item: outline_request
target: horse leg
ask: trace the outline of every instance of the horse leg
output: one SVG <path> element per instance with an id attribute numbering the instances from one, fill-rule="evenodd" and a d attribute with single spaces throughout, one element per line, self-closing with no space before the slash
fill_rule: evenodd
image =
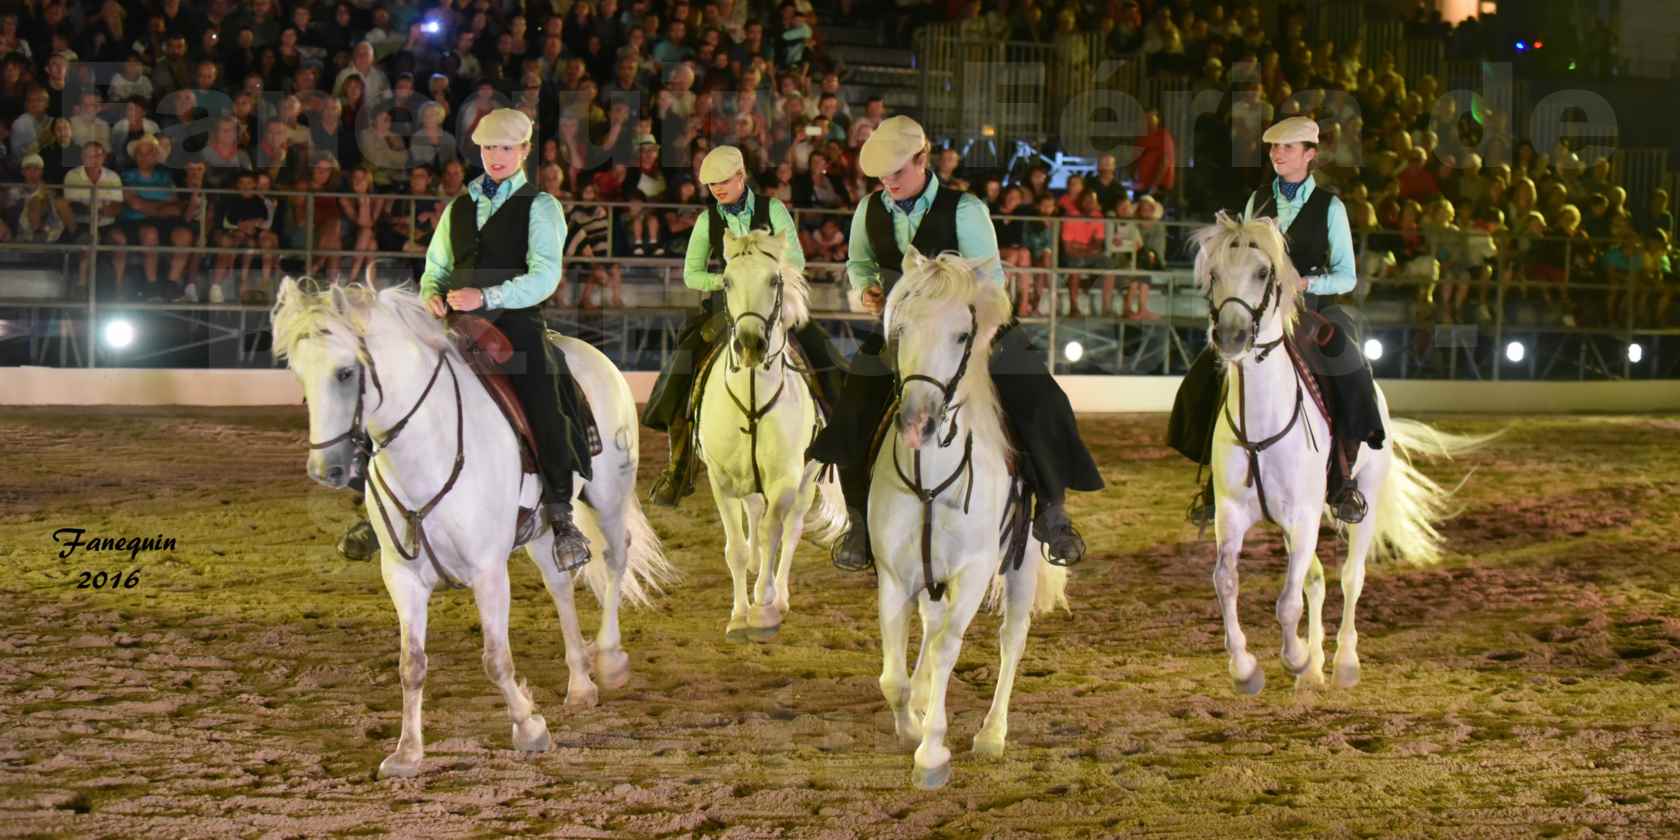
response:
<path id="1" fill-rule="evenodd" d="M 1323 608 L 1326 587 L 1323 567 L 1315 552 L 1312 556 L 1305 583 L 1305 593 L 1308 622 L 1308 637 L 1307 642 L 1309 658 L 1307 669 L 1297 676 L 1296 689 L 1321 687 L 1325 684 L 1324 669 L 1324 645 Z"/>
<path id="2" fill-rule="evenodd" d="M 748 619 L 754 641 L 766 641 L 775 637 L 784 618 L 780 604 L 782 580 L 780 575 L 787 570 L 781 560 L 785 547 L 784 543 L 788 530 L 788 519 L 797 497 L 797 488 L 789 488 L 778 494 L 768 506 L 754 542 L 759 554 L 760 566 L 756 583 L 757 592 Z"/>
<path id="3" fill-rule="evenodd" d="M 1299 634 L 1299 625 L 1303 610 L 1305 582 L 1315 554 L 1318 526 L 1323 511 L 1319 505 L 1308 505 L 1306 510 L 1299 513 L 1286 529 L 1286 544 L 1289 556 L 1285 582 L 1276 604 L 1276 614 L 1282 629 L 1282 661 L 1288 672 L 1298 675 L 1304 673 L 1309 664 L 1310 655 Z"/>
<path id="4" fill-rule="evenodd" d="M 422 731 L 422 694 L 427 665 L 425 646 L 429 589 L 411 573 L 387 564 L 384 570 L 386 586 L 398 614 L 401 637 L 399 674 L 403 692 L 403 707 L 401 733 L 396 750 L 383 760 L 378 769 L 379 778 L 412 777 L 418 774 L 424 751 Z"/>
<path id="5" fill-rule="evenodd" d="M 1226 646 L 1229 658 L 1228 669 L 1236 690 L 1240 693 L 1254 695 L 1264 688 L 1264 673 L 1254 656 L 1246 650 L 1246 637 L 1241 628 L 1237 605 L 1238 591 L 1237 563 L 1247 529 L 1252 523 L 1252 517 L 1244 513 L 1239 513 L 1234 506 L 1221 505 L 1216 522 L 1216 531 L 1219 547 L 1213 579 L 1223 618 Z"/>
<path id="6" fill-rule="evenodd" d="M 1003 754 L 1008 727 L 1008 713 L 1013 684 L 1029 631 L 1032 607 L 1036 596 L 1037 582 L 1037 564 L 1044 562 L 1042 558 L 1029 552 L 1029 558 L 1020 569 L 1005 572 L 1004 616 L 999 632 L 1001 663 L 991 707 L 980 730 L 973 739 L 973 751 L 986 757 L 999 758 Z"/>
<path id="7" fill-rule="evenodd" d="M 552 556 L 551 536 L 546 534 L 526 545 L 526 553 L 543 578 L 545 586 L 555 604 L 561 626 L 569 675 L 566 705 L 592 707 L 598 703 L 598 689 L 590 677 L 587 651 L 574 601 L 574 585 L 571 573 L 559 570 L 554 564 L 543 559 Z"/>
<path id="8" fill-rule="evenodd" d="M 726 561 L 732 576 L 733 590 L 733 606 L 726 629 L 726 641 L 742 642 L 747 640 L 747 624 L 748 596 L 747 577 L 750 546 L 745 533 L 745 506 L 740 500 L 727 497 L 718 485 L 715 470 L 706 470 L 726 535 L 725 552 Z"/>
<path id="9" fill-rule="evenodd" d="M 1372 512 L 1360 523 L 1353 526 L 1346 559 L 1341 574 L 1341 580 L 1344 602 L 1342 617 L 1337 639 L 1337 649 L 1333 664 L 1333 684 L 1338 688 L 1353 688 L 1360 680 L 1360 666 L 1357 651 L 1357 632 L 1355 628 L 1355 609 L 1362 590 L 1365 574 L 1365 567 L 1376 533 L 1375 503 Z"/>
<path id="10" fill-rule="evenodd" d="M 906 747 L 920 742 L 920 725 L 910 712 L 910 678 L 907 671 L 906 654 L 909 620 L 915 596 L 905 592 L 901 586 L 884 573 L 878 576 L 878 605 L 883 654 L 883 668 L 879 681 L 882 692 L 893 715 L 895 733 Z"/>
<path id="11" fill-rule="evenodd" d="M 607 584 L 602 597 L 600 625 L 595 640 L 595 658 L 597 673 L 601 685 L 609 690 L 621 689 L 629 680 L 629 657 L 623 649 L 620 632 L 619 615 L 623 580 L 628 564 L 628 548 L 624 509 L 622 505 L 597 510 L 598 526 L 606 541 L 602 558 L 608 569 Z M 625 500 L 634 490 L 626 490 Z"/>
<path id="12" fill-rule="evenodd" d="M 784 529 L 776 578 L 775 605 L 784 619 L 790 608 L 790 577 L 793 560 L 805 526 L 805 519 L 815 501 L 817 494 L 816 470 L 808 470 L 803 478 L 795 499 L 795 504 L 785 520 L 786 525 Z"/>
<path id="13" fill-rule="evenodd" d="M 912 782 L 919 789 L 932 790 L 944 787 L 951 775 L 951 753 L 944 743 L 948 725 L 946 698 L 949 678 L 958 659 L 964 634 L 984 597 L 991 571 L 986 564 L 969 567 L 968 573 L 954 580 L 941 602 L 924 601 L 924 617 L 933 619 L 924 623 L 924 632 L 931 640 L 926 647 L 928 660 L 922 664 L 930 671 L 927 707 L 923 722 L 923 739 L 915 754 Z"/>
<path id="14" fill-rule="evenodd" d="M 484 641 L 482 655 L 483 666 L 488 677 L 499 689 L 507 703 L 512 725 L 512 738 L 515 749 L 524 752 L 546 752 L 551 745 L 545 719 L 537 714 L 527 686 L 517 681 L 508 641 L 509 605 L 510 601 L 509 584 L 505 563 L 495 564 L 474 583 L 472 590 L 479 614 Z"/>

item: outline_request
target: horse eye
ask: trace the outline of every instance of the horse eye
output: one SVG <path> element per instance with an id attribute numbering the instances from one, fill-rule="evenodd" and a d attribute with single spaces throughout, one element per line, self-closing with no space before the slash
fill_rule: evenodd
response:
<path id="1" fill-rule="evenodd" d="M 354 369 L 349 367 L 339 368 L 335 375 L 338 382 L 342 383 L 348 381 L 354 373 Z"/>
<path id="2" fill-rule="evenodd" d="M 966 344 L 970 337 L 970 333 L 966 332 L 962 332 L 956 337 L 955 342 L 960 345 L 962 344 Z"/>

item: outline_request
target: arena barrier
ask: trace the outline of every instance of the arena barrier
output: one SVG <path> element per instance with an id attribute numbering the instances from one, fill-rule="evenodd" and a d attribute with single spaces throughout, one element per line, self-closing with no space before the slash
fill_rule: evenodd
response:
<path id="1" fill-rule="evenodd" d="M 272 406 L 300 404 L 303 391 L 288 370 L 110 369 L 16 367 L 0 369 L 0 406 Z M 1506 381 L 1381 380 L 1382 386 L 1394 413 L 1470 413 L 1523 414 L 1680 412 L 1680 381 L 1560 382 Z M 1077 413 L 1170 412 L 1180 376 L 1058 376 Z M 639 402 L 647 398 L 657 374 L 653 372 L 626 372 L 626 377 Z"/>

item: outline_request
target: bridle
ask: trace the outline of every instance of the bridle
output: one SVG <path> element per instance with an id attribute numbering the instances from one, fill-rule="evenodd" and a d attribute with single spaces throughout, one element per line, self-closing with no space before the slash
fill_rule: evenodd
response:
<path id="1" fill-rule="evenodd" d="M 756 252 L 778 265 L 772 284 L 774 297 L 770 315 L 766 316 L 752 310 L 735 316 L 726 309 L 728 328 L 727 349 L 729 373 L 736 373 L 744 369 L 750 370 L 748 378 L 748 392 L 745 400 L 735 393 L 725 377 L 723 384 L 726 393 L 747 421 L 741 431 L 748 436 L 755 493 L 764 494 L 762 471 L 757 454 L 757 444 L 760 422 L 774 409 L 785 390 L 788 379 L 784 373 L 775 391 L 763 405 L 758 404 L 756 394 L 757 373 L 760 369 L 768 373 L 779 363 L 785 368 L 804 373 L 787 358 L 788 340 L 787 329 L 783 331 L 781 346 L 773 353 L 767 353 L 759 364 L 745 368 L 738 363 L 735 356 L 735 337 L 740 325 L 750 319 L 756 319 L 763 323 L 766 340 L 781 321 L 783 305 L 784 281 L 779 270 L 780 260 L 768 251 L 760 248 Z"/>
<path id="2" fill-rule="evenodd" d="M 1210 292 L 1206 299 L 1209 304 L 1213 338 L 1217 341 L 1219 332 L 1218 323 L 1224 308 L 1231 305 L 1238 306 L 1249 314 L 1253 327 L 1250 331 L 1245 347 L 1245 351 L 1251 351 L 1255 349 L 1261 324 L 1268 310 L 1280 308 L 1282 293 L 1278 291 L 1275 267 L 1268 264 L 1265 277 L 1265 290 L 1258 306 L 1249 304 L 1244 298 L 1234 295 L 1227 297 L 1215 304 Z M 1264 357 L 1282 341 L 1281 336 L 1278 340 L 1267 342 L 1259 359 L 1264 362 Z"/>
<path id="3" fill-rule="evenodd" d="M 779 259 L 765 249 L 758 249 L 757 253 L 777 263 L 778 269 L 774 273 L 771 285 L 774 293 L 770 314 L 766 316 L 755 311 L 749 311 L 736 315 L 726 309 L 729 339 L 729 361 L 731 373 L 742 369 L 735 358 L 734 347 L 734 340 L 741 325 L 751 319 L 755 319 L 762 323 L 765 335 L 767 340 L 781 320 L 783 306 L 784 282 L 779 270 Z M 781 347 L 773 353 L 767 353 L 756 367 L 768 369 L 782 356 L 787 346 L 787 336 L 785 330 Z"/>
<path id="4" fill-rule="evenodd" d="M 920 501 L 922 506 L 922 521 L 920 545 L 925 585 L 931 601 L 941 601 L 948 585 L 945 581 L 934 582 L 931 561 L 934 504 L 938 497 L 966 473 L 969 479 L 963 501 L 963 512 L 968 514 L 974 486 L 973 457 L 973 429 L 966 432 L 963 455 L 957 465 L 943 481 L 931 489 L 924 486 L 922 470 L 922 448 L 913 452 L 912 474 L 907 474 L 900 461 L 897 446 L 892 447 L 894 469 L 904 487 Z M 943 381 L 921 374 L 898 377 L 895 386 L 895 405 L 902 401 L 904 387 L 912 382 L 921 381 L 932 385 L 942 393 L 938 423 L 945 424 L 949 421 L 948 432 L 943 440 L 935 439 L 940 448 L 947 448 L 954 440 L 958 426 L 954 417 L 963 404 L 952 401 L 969 365 L 977 335 L 977 313 L 972 303 L 968 308 L 971 321 L 958 367 L 950 379 Z M 896 356 L 896 345 L 889 355 Z"/>
<path id="5" fill-rule="evenodd" d="M 373 473 L 366 489 L 373 499 L 389 534 L 396 534 L 381 494 L 388 496 L 408 527 L 408 539 L 397 541 L 395 548 L 404 559 L 411 562 L 417 558 L 423 548 L 440 579 L 453 588 L 464 588 L 464 584 L 447 573 L 440 564 L 423 528 L 423 521 L 454 487 L 464 468 L 464 409 L 459 378 L 445 350 L 438 350 L 438 359 L 425 388 L 409 411 L 387 431 L 383 442 L 378 441 L 364 422 L 366 382 L 370 377 L 380 398 L 375 410 L 383 403 L 383 392 L 376 365 L 363 337 L 357 337 L 358 357 L 367 361 L 358 363 L 358 380 L 357 401 L 349 428 L 343 433 L 325 441 L 308 443 L 309 450 L 320 450 L 336 445 L 348 439 L 372 466 L 373 460 L 394 442 L 428 398 L 442 371 L 447 368 L 452 381 L 456 414 L 457 449 L 450 475 L 440 491 L 421 507 L 411 510 L 405 507 L 390 490 L 382 471 Z M 404 545 L 418 538 L 412 554 Z"/>

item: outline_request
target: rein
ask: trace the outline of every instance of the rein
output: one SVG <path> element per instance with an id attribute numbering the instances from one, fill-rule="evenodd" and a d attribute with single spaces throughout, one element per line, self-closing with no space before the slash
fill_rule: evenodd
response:
<path id="1" fill-rule="evenodd" d="M 370 464 L 394 442 L 429 396 L 442 371 L 447 368 L 452 381 L 456 414 L 457 449 L 449 478 L 436 495 L 418 509 L 410 510 L 399 501 L 383 478 L 383 471 L 375 472 L 367 486 L 389 534 L 395 535 L 395 528 L 381 496 L 381 489 L 400 514 L 408 529 L 406 538 L 397 541 L 395 548 L 405 561 L 414 562 L 423 547 L 435 572 L 450 588 L 465 588 L 463 584 L 443 570 L 424 530 L 424 520 L 454 487 L 464 468 L 464 411 L 459 378 L 445 351 L 439 350 L 437 362 L 425 388 L 409 411 L 390 428 L 383 443 L 376 440 L 372 431 L 364 426 L 363 412 L 366 379 L 361 379 L 355 411 L 349 429 L 342 434 L 323 442 L 309 442 L 310 450 L 325 449 L 349 438 L 359 452 L 368 457 Z M 382 405 L 383 395 L 376 366 L 363 338 L 358 338 L 358 346 L 367 363 L 365 369 L 374 382 Z M 417 542 L 412 554 L 403 544 L 410 541 Z"/>
<path id="2" fill-rule="evenodd" d="M 900 461 L 896 444 L 892 447 L 894 469 L 904 487 L 920 500 L 923 515 L 920 537 L 920 548 L 925 584 L 931 601 L 942 600 L 948 586 L 946 582 L 934 580 L 931 558 L 934 505 L 938 498 L 966 473 L 968 481 L 962 504 L 964 515 L 969 512 L 975 480 L 973 468 L 973 432 L 971 428 L 965 435 L 964 451 L 959 463 L 943 481 L 930 490 L 923 485 L 922 449 L 915 449 L 912 464 L 913 476 L 907 475 Z M 958 428 L 956 417 L 963 404 L 952 401 L 970 363 L 977 330 L 976 307 L 969 305 L 971 324 L 957 372 L 945 382 L 920 374 L 913 374 L 901 378 L 896 387 L 898 400 L 902 400 L 904 386 L 915 381 L 923 381 L 939 389 L 942 396 L 939 423 L 948 424 L 948 432 L 943 440 L 936 439 L 940 448 L 946 448 L 954 441 Z"/>

